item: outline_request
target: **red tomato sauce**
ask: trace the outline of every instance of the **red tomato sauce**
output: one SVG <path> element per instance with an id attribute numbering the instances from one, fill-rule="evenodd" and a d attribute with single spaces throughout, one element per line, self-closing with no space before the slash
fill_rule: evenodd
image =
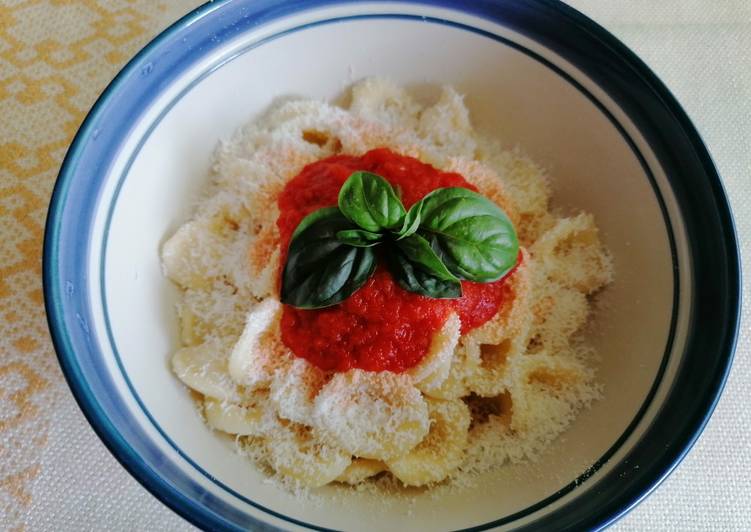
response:
<path id="1" fill-rule="evenodd" d="M 451 311 L 456 312 L 461 320 L 463 334 L 487 322 L 513 294 L 506 282 L 512 271 L 499 281 L 484 284 L 462 281 L 462 298 L 450 300 L 434 299 L 406 291 L 397 285 L 386 268 L 379 265 L 373 277 L 360 289 L 344 302 L 324 309 L 304 310 L 285 305 L 281 322 L 282 341 L 296 356 L 304 358 L 323 370 L 344 371 L 355 368 L 371 371 L 402 372 L 418 364 L 427 352 L 434 333 L 440 328 Z M 443 172 L 414 158 L 397 154 L 384 148 L 372 150 L 361 156 L 337 155 L 309 164 L 286 185 L 278 200 L 280 215 L 277 221 L 281 236 L 282 266 L 286 260 L 286 253 L 292 233 L 302 219 L 314 210 L 337 205 L 339 189 L 354 171 L 365 170 L 383 176 L 399 192 L 406 209 L 433 190 L 444 187 L 461 187 L 478 190 L 459 174 Z"/>

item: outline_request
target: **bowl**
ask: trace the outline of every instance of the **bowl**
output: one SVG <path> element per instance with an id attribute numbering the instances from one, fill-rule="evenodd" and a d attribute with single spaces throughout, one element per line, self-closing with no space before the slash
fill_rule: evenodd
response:
<path id="1" fill-rule="evenodd" d="M 282 528 L 343 529 L 588 529 L 607 525 L 639 502 L 676 466 L 698 436 L 715 406 L 731 363 L 739 316 L 739 258 L 731 214 L 716 170 L 696 130 L 669 91 L 636 56 L 599 26 L 565 5 L 551 0 L 454 2 L 450 0 L 383 2 L 244 0 L 212 2 L 192 12 L 158 36 L 127 65 L 97 101 L 69 149 L 55 187 L 45 234 L 44 287 L 50 330 L 67 381 L 94 430 L 128 471 L 158 498 L 194 524 L 210 529 Z M 534 465 L 512 465 L 478 479 L 478 486 L 439 499 L 418 492 L 410 501 L 377 501 L 360 492 L 345 500 L 302 501 L 264 481 L 263 475 L 202 424 L 187 391 L 169 370 L 169 357 L 178 339 L 173 309 L 176 293 L 160 270 L 159 245 L 188 217 L 207 176 L 214 146 L 281 96 L 338 97 L 353 81 L 375 74 L 416 88 L 449 82 L 464 94 L 476 128 L 510 146 L 518 145 L 550 171 L 557 208 L 592 211 L 615 261 L 616 282 L 601 294 L 593 342 L 601 354 L 599 373 L 605 393 Z"/>

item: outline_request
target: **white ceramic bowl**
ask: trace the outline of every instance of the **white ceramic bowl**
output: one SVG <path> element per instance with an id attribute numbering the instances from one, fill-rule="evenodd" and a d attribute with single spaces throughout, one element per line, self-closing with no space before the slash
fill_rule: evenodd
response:
<path id="1" fill-rule="evenodd" d="M 739 284 L 737 248 L 729 210 L 717 174 L 694 128 L 666 89 L 634 55 L 598 26 L 564 5 L 548 0 L 473 2 L 469 7 L 449 0 L 387 3 L 366 2 L 243 0 L 205 5 L 164 32 L 133 59 L 97 102 L 71 147 L 58 180 L 49 217 L 45 246 L 45 293 L 52 334 L 69 384 L 94 428 L 124 466 L 155 495 L 194 523 L 215 530 L 253 527 L 430 530 L 481 527 L 581 529 L 605 525 L 639 501 L 674 467 L 699 433 L 712 410 L 729 367 L 737 327 Z M 214 145 L 282 95 L 334 98 L 354 81 L 375 74 L 409 85 L 450 83 L 464 93 L 476 127 L 510 145 L 517 144 L 551 171 L 557 206 L 592 211 L 615 260 L 616 282 L 602 295 L 607 310 L 599 315 L 594 342 L 603 357 L 599 375 L 605 386 L 605 398 L 580 417 L 538 464 L 513 466 L 482 478 L 477 489 L 441 499 L 419 494 L 411 503 L 394 503 L 375 512 L 367 495 L 354 495 L 344 503 L 306 504 L 264 482 L 260 473 L 202 424 L 187 391 L 170 372 L 168 361 L 177 341 L 173 286 L 161 274 L 158 251 L 163 240 L 188 217 L 198 191 L 204 186 Z"/>

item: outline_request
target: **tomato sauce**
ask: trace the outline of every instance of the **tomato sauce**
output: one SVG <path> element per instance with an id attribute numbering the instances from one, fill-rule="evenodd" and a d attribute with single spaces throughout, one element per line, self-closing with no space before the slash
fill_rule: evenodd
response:
<path id="1" fill-rule="evenodd" d="M 372 371 L 402 372 L 418 364 L 425 355 L 435 332 L 440 328 L 451 311 L 457 312 L 462 324 L 462 334 L 480 326 L 495 315 L 503 303 L 514 297 L 506 282 L 510 274 L 498 281 L 484 284 L 462 281 L 462 298 L 448 300 L 434 299 L 403 290 L 393 279 L 386 268 L 380 265 L 364 286 L 342 303 L 324 309 L 304 310 L 285 305 L 281 322 L 282 340 L 294 353 L 324 370 L 343 371 L 356 368 Z M 443 187 L 461 187 L 478 190 L 459 174 L 443 172 L 414 158 L 397 154 L 384 148 L 372 150 L 361 156 L 337 155 L 309 164 L 286 185 L 278 200 L 280 215 L 277 221 L 281 236 L 282 256 L 281 265 L 285 263 L 290 237 L 299 223 L 307 214 L 324 207 L 336 206 L 340 187 L 355 170 L 366 170 L 382 176 L 400 193 L 402 201 L 407 209 L 431 191 Z"/>

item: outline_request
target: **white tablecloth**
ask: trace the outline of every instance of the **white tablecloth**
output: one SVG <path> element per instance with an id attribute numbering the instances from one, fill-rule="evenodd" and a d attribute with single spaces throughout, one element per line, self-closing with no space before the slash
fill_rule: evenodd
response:
<path id="1" fill-rule="evenodd" d="M 96 95 L 124 60 L 161 28 L 197 2 L 189 0 L 163 2 L 84 0 L 70 2 L 77 11 L 64 13 L 61 2 L 0 0 L 0 97 L 4 118 L 17 117 L 25 124 L 0 124 L 0 198 L 17 195 L 21 211 L 28 200 L 32 214 L 20 212 L 11 219 L 11 228 L 27 226 L 38 247 L 46 199 L 67 142 Z M 76 530 L 187 530 L 192 527 L 140 487 L 108 453 L 83 418 L 57 368 L 38 309 L 29 311 L 29 322 L 6 304 L 0 307 L 0 381 L 7 393 L 0 393 L 0 401 L 13 403 L 20 413 L 8 421 L 0 416 L 0 521 L 10 528 L 51 531 Z M 747 0 L 569 0 L 571 4 L 610 30 L 644 59 L 671 89 L 702 133 L 722 176 L 735 213 L 745 265 L 751 268 L 751 2 Z M 745 309 L 734 367 L 723 397 L 703 436 L 688 457 L 657 491 L 613 528 L 617 530 L 751 530 L 751 386 L 751 308 L 748 301 L 751 285 L 745 281 Z M 0 297 L 39 303 L 37 251 L 28 251 L 30 276 L 23 293 L 3 294 L 2 275 L 19 275 L 11 253 L 0 253 Z M 45 39 L 73 43 L 61 57 L 45 49 Z M 46 98 L 71 116 L 60 120 L 55 110 L 41 107 Z M 26 384 L 19 394 L 12 395 L 14 374 Z M 35 66 L 34 53 L 43 59 L 43 67 Z M 8 213 L 0 200 L 0 221 Z M 22 190 L 35 190 L 36 201 Z M 4 238 L 8 229 L 0 224 Z M 46 150 L 27 148 L 40 145 Z"/>

